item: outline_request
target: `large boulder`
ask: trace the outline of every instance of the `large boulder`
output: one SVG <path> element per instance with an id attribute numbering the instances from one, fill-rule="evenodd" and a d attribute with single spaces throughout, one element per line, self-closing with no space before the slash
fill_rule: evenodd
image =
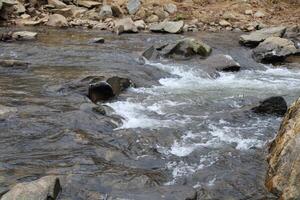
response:
<path id="1" fill-rule="evenodd" d="M 68 22 L 66 18 L 62 15 L 58 14 L 52 14 L 54 15 L 50 15 L 49 18 L 48 23 L 47 21 L 46 25 L 56 27 L 66 27 L 68 26 Z"/>
<path id="2" fill-rule="evenodd" d="M 158 32 L 175 33 L 179 33 L 183 31 L 184 23 L 182 20 L 180 21 L 164 21 L 160 23 L 157 24 L 153 24 L 149 27 L 150 31 L 154 32 Z"/>
<path id="3" fill-rule="evenodd" d="M 116 21 L 115 24 L 115 31 L 117 34 L 126 33 L 137 33 L 138 31 L 138 30 L 133 20 L 129 17 L 125 18 L 124 18 Z"/>
<path id="4" fill-rule="evenodd" d="M 297 50 L 293 42 L 287 39 L 278 37 L 269 37 L 264 41 L 257 46 L 253 51 L 253 55 L 254 59 L 260 62 L 265 62 L 269 63 L 274 62 L 279 60 L 283 60 L 288 56 L 296 53 L 298 51 Z"/>
<path id="5" fill-rule="evenodd" d="M 62 189 L 60 183 L 59 178 L 58 178 L 54 176 L 47 176 L 42 178 L 35 181 L 29 182 L 20 183 L 14 186 L 11 190 L 4 194 L 1 198 L 1 200 L 44 200 L 49 199 L 53 200 L 57 199 L 58 196 Z"/>
<path id="6" fill-rule="evenodd" d="M 264 100 L 257 106 L 253 107 L 251 110 L 256 113 L 265 115 L 266 114 L 270 114 L 279 116 L 283 116 L 286 113 L 287 109 L 287 104 L 284 98 L 280 96 L 274 96 L 276 97 L 271 97 Z"/>
<path id="7" fill-rule="evenodd" d="M 270 144 L 268 159 L 267 160 L 269 165 L 267 173 L 266 181 L 266 185 L 267 189 L 273 193 L 278 196 L 278 199 L 285 200 L 293 200 L 300 199 L 300 158 L 299 153 L 300 155 L 300 97 L 297 101 L 292 104 L 285 115 L 283 119 L 279 130 L 275 139 Z"/>
<path id="8" fill-rule="evenodd" d="M 272 36 L 277 37 L 282 37 L 285 32 L 286 28 L 287 27 L 272 27 L 270 28 L 266 28 L 259 30 L 253 32 L 248 35 L 241 35 L 240 38 L 240 43 L 246 46 L 257 46 L 259 43 Z"/>

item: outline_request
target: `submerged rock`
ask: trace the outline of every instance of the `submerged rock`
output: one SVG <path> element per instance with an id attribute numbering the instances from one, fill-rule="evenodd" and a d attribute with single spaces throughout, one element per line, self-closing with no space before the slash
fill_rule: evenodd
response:
<path id="1" fill-rule="evenodd" d="M 287 55 L 288 56 L 296 53 L 297 51 L 296 47 L 295 47 L 293 42 L 287 39 L 278 37 L 269 37 L 263 42 L 258 45 L 253 51 L 253 55 L 254 59 L 260 62 L 272 62 L 285 59 Z"/>
<path id="2" fill-rule="evenodd" d="M 266 28 L 256 31 L 253 32 L 248 35 L 241 35 L 240 38 L 240 43 L 246 46 L 256 46 L 261 42 L 268 38 L 269 37 L 273 36 L 274 37 L 282 37 L 286 29 L 286 27 L 274 27 L 270 28 Z"/>
<path id="3" fill-rule="evenodd" d="M 273 193 L 278 196 L 278 199 L 285 200 L 293 200 L 300 199 L 300 182 L 299 180 L 300 174 L 300 112 L 300 98 L 291 105 L 282 121 L 280 128 L 276 137 L 270 144 L 268 159 L 268 163 L 269 165 L 266 180 L 266 188 Z"/>
<path id="4" fill-rule="evenodd" d="M 57 199 L 58 196 L 62 189 L 58 178 L 54 176 L 47 176 L 42 178 L 35 181 L 23 183 L 20 183 L 14 186 L 11 190 L 4 194 L 1 198 L 1 200 L 44 200 L 49 199 L 53 200 Z"/>
<path id="5" fill-rule="evenodd" d="M 287 109 L 287 104 L 284 98 L 280 96 L 275 96 L 277 97 L 271 97 L 266 99 L 259 103 L 261 104 L 257 106 L 252 108 L 251 110 L 256 113 L 261 114 L 271 114 L 279 116 L 283 116 L 286 113 Z"/>

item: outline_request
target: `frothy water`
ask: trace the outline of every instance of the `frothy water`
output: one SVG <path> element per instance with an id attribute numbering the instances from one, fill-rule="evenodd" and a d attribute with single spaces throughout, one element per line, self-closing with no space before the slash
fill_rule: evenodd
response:
<path id="1" fill-rule="evenodd" d="M 159 129 L 165 127 L 176 129 L 181 131 L 181 135 L 180 139 L 175 140 L 172 146 L 160 147 L 161 151 L 166 155 L 181 158 L 187 157 L 196 151 L 206 148 L 212 149 L 213 155 L 206 152 L 200 153 L 198 160 L 187 163 L 183 161 L 173 161 L 168 163 L 167 169 L 171 170 L 174 179 L 166 184 L 175 184 L 178 177 L 186 176 L 190 175 L 203 168 L 213 165 L 217 160 L 221 153 L 220 149 L 224 148 L 228 145 L 239 151 L 246 151 L 253 148 L 262 148 L 267 142 L 266 132 L 269 127 L 273 127 L 275 131 L 274 122 L 278 124 L 280 119 L 275 117 L 261 117 L 253 115 L 249 117 L 241 110 L 250 103 L 246 101 L 247 97 L 251 97 L 260 100 L 269 96 L 290 94 L 296 91 L 299 91 L 300 81 L 299 71 L 295 70 L 294 71 L 282 68 L 274 68 L 271 66 L 265 66 L 265 70 L 243 70 L 237 73 L 220 73 L 220 77 L 216 79 L 209 78 L 207 74 L 193 66 L 189 66 L 148 62 L 147 64 L 161 69 L 166 71 L 174 76 L 170 78 L 164 78 L 159 81 L 161 85 L 148 88 L 131 89 L 129 92 L 133 96 L 125 101 L 114 102 L 107 104 L 111 107 L 120 115 L 124 118 L 123 125 L 118 129 L 139 128 Z M 215 178 L 208 184 L 213 184 Z"/>

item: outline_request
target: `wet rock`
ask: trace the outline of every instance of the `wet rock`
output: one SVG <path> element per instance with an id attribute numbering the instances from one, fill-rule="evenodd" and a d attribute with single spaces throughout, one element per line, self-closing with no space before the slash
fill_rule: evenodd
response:
<path id="1" fill-rule="evenodd" d="M 96 1 L 81 0 L 78 0 L 77 3 L 79 6 L 85 7 L 89 9 L 94 8 L 92 7 L 97 7 L 101 5 L 101 3 Z"/>
<path id="2" fill-rule="evenodd" d="M 37 34 L 36 32 L 24 31 L 20 31 L 12 33 L 12 39 L 20 41 L 22 41 L 35 40 L 37 38 Z"/>
<path id="3" fill-rule="evenodd" d="M 220 54 L 216 54 L 209 57 L 207 59 L 200 63 L 202 65 L 208 67 L 208 71 L 216 71 L 231 72 L 235 72 L 240 70 L 240 64 L 235 61 L 231 56 L 227 55 Z"/>
<path id="4" fill-rule="evenodd" d="M 265 62 L 270 63 L 285 59 L 288 56 L 296 53 L 297 51 L 296 47 L 295 47 L 293 42 L 287 39 L 278 37 L 269 37 L 257 46 L 253 51 L 253 55 L 254 59 L 260 62 Z"/>
<path id="5" fill-rule="evenodd" d="M 130 14 L 132 15 L 136 13 L 139 9 L 141 5 L 141 4 L 140 0 L 129 0 L 127 4 L 127 9 L 129 13 Z"/>
<path id="6" fill-rule="evenodd" d="M 27 67 L 29 64 L 30 63 L 18 60 L 0 60 L 0 67 L 10 68 L 11 67 Z"/>
<path id="7" fill-rule="evenodd" d="M 47 21 L 46 25 L 56 27 L 67 27 L 68 25 L 67 19 L 63 16 L 59 14 L 52 14 L 54 15 L 50 15 L 49 18 L 48 23 Z"/>
<path id="8" fill-rule="evenodd" d="M 8 192 L 4 194 L 1 198 L 1 200 L 20 200 L 18 199 L 27 200 L 38 200 L 51 199 L 55 200 L 58 196 L 62 189 L 58 177 L 52 176 L 47 176 L 42 178 L 35 181 L 24 183 L 20 183 L 16 185 Z"/>
<path id="9" fill-rule="evenodd" d="M 113 97 L 114 97 L 113 89 L 112 89 L 111 85 L 104 81 L 102 81 L 97 83 L 91 84 L 90 85 L 88 90 L 88 94 L 89 100 L 90 98 L 92 102 L 96 103 L 100 101 L 105 101 Z"/>
<path id="10" fill-rule="evenodd" d="M 278 199 L 287 200 L 291 200 L 300 199 L 300 184 L 299 180 L 300 174 L 300 159 L 299 155 L 300 151 L 300 98 L 292 104 L 285 115 L 283 119 L 279 130 L 275 139 L 271 142 L 269 150 L 268 161 L 269 165 L 266 180 L 266 188 L 273 193 L 278 196 Z"/>
<path id="11" fill-rule="evenodd" d="M 165 21 L 160 23 L 151 25 L 149 28 L 152 32 L 161 32 L 174 33 L 178 33 L 182 32 L 184 26 L 184 22 L 182 21 Z"/>
<path id="12" fill-rule="evenodd" d="M 117 34 L 126 33 L 137 33 L 138 31 L 137 27 L 136 26 L 131 18 L 127 17 L 128 18 L 124 18 L 116 21 L 115 24 L 115 31 Z"/>
<path id="13" fill-rule="evenodd" d="M 115 76 L 114 77 L 108 78 L 106 82 L 112 87 L 113 93 L 114 95 L 118 95 L 123 91 L 131 86 L 132 84 L 131 80 L 127 79 L 128 78 L 123 78 Z"/>
<path id="14" fill-rule="evenodd" d="M 164 5 L 164 10 L 168 12 L 170 14 L 175 14 L 173 13 L 177 12 L 177 6 L 176 5 L 172 3 L 169 3 Z"/>
<path id="15" fill-rule="evenodd" d="M 246 46 L 256 46 L 261 42 L 268 38 L 269 37 L 282 37 L 286 29 L 286 27 L 274 27 L 270 28 L 266 28 L 256 31 L 253 32 L 248 35 L 244 35 L 240 36 L 240 43 Z"/>
<path id="16" fill-rule="evenodd" d="M 101 37 L 97 38 L 95 38 L 90 41 L 93 43 L 104 43 L 105 41 L 105 39 Z"/>
<path id="17" fill-rule="evenodd" d="M 212 50 L 210 46 L 199 40 L 197 40 L 193 38 L 185 38 L 185 39 L 177 41 L 176 43 L 170 44 L 166 46 L 159 51 L 161 55 L 165 56 L 163 57 L 183 58 L 188 58 L 194 55 L 199 55 L 204 57 L 209 56 Z"/>
<path id="18" fill-rule="evenodd" d="M 264 100 L 257 106 L 252 108 L 251 110 L 256 113 L 261 114 L 270 114 L 279 116 L 283 116 L 286 113 L 287 109 L 287 104 L 284 98 L 280 96 L 274 96 L 276 97 L 271 97 Z"/>
<path id="19" fill-rule="evenodd" d="M 156 48 L 152 45 L 152 46 L 148 48 L 142 53 L 142 57 L 146 58 L 148 60 L 157 59 L 159 57 L 159 53 Z"/>
<path id="20" fill-rule="evenodd" d="M 56 8 L 65 8 L 68 6 L 66 4 L 59 0 L 48 0 L 48 4 L 52 5 Z"/>
<path id="21" fill-rule="evenodd" d="M 103 5 L 100 11 L 100 17 L 104 18 L 111 17 L 113 16 L 113 12 L 111 8 L 112 7 L 108 5 L 104 5 L 104 7 Z"/>

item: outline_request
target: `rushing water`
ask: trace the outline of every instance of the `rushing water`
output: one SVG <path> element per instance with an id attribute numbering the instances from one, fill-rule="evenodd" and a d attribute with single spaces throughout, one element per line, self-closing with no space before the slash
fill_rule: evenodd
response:
<path id="1" fill-rule="evenodd" d="M 298 70 L 289 70 L 285 68 L 257 64 L 251 59 L 250 50 L 240 47 L 236 41 L 236 35 L 227 34 L 201 35 L 214 49 L 216 53 L 228 54 L 240 63 L 243 70 L 237 73 L 221 73 L 217 79 L 210 78 L 197 64 L 197 60 L 175 62 L 170 60 L 149 61 L 143 66 L 136 62 L 138 53 L 151 43 L 170 41 L 182 37 L 177 35 L 152 35 L 148 34 L 116 36 L 102 33 L 106 40 L 105 44 L 92 44 L 88 41 L 94 37 L 99 37 L 99 32 L 67 30 L 63 31 L 38 29 L 40 36 L 37 42 L 11 43 L 1 43 L 0 59 L 17 59 L 31 63 L 28 68 L 7 68 L 0 66 L 0 193 L 15 183 L 38 178 L 49 174 L 64 176 L 62 199 L 88 199 L 96 193 L 109 194 L 123 197 L 131 193 L 146 193 L 151 188 L 163 186 L 187 186 L 195 189 L 198 193 L 198 199 L 263 199 L 267 193 L 264 188 L 265 164 L 265 153 L 267 142 L 273 138 L 280 124 L 280 118 L 272 116 L 262 116 L 249 112 L 250 106 L 265 98 L 276 95 L 282 95 L 290 103 L 298 97 L 300 92 L 300 78 Z M 118 98 L 104 104 L 114 109 L 105 116 L 93 111 L 94 104 L 71 86 L 90 75 L 107 76 L 117 75 L 131 78 L 139 87 L 129 89 Z M 146 199 L 155 199 L 150 191 Z M 138 196 L 132 199 L 142 199 Z M 96 195 L 95 199 L 101 198 Z"/>

